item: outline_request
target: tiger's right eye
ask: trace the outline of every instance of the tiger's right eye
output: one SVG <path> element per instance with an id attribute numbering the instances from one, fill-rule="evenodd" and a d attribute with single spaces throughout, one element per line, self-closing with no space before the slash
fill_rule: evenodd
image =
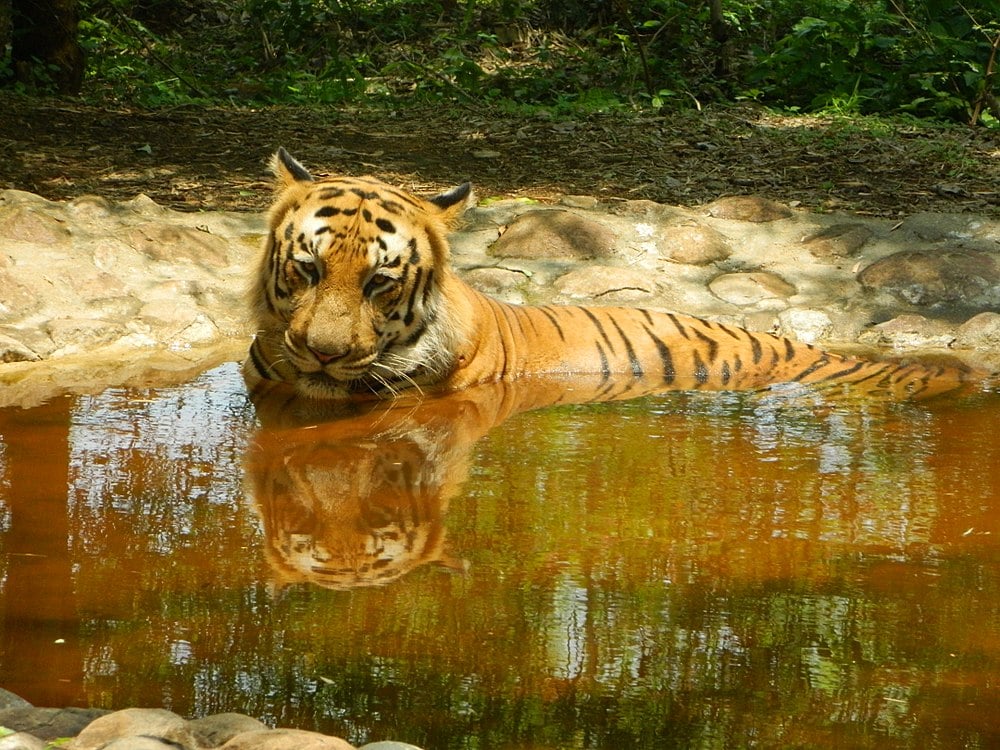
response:
<path id="1" fill-rule="evenodd" d="M 294 270 L 294 272 L 310 285 L 315 285 L 319 283 L 321 274 L 316 258 L 312 256 L 302 257 L 293 255 L 290 264 Z"/>

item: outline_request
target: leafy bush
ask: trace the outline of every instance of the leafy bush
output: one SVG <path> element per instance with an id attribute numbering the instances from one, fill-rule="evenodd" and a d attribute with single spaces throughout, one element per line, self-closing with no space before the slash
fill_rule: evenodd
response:
<path id="1" fill-rule="evenodd" d="M 708 3 L 677 0 L 636 0 L 610 3 L 593 0 L 243 0 L 233 3 L 220 0 L 81 0 L 81 36 L 90 58 L 89 89 L 94 96 L 110 96 L 150 106 L 198 101 L 337 103 L 366 97 L 460 99 L 507 106 L 577 106 L 591 108 L 700 106 L 701 102 L 751 98 L 790 109 L 913 114 L 946 119 L 995 123 L 997 76 L 989 71 L 1000 33 L 993 0 L 912 0 L 904 13 L 898 0 L 722 0 L 723 17 L 712 19 Z"/>

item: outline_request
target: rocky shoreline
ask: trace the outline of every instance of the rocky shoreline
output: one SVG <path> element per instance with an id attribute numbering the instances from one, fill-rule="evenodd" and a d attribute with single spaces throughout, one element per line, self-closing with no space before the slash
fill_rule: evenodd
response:
<path id="1" fill-rule="evenodd" d="M 0 750 L 45 750 L 56 747 L 72 750 L 210 750 L 216 748 L 227 750 L 355 750 L 355 746 L 340 738 L 297 729 L 271 728 L 254 718 L 239 713 L 225 713 L 189 720 L 164 709 L 131 708 L 113 712 L 99 709 L 36 707 L 12 693 L 0 689 Z M 416 746 L 396 741 L 380 741 L 363 745 L 356 750 L 421 750 Z"/>
<path id="2" fill-rule="evenodd" d="M 557 206 L 518 200 L 496 201 L 470 211 L 464 228 L 452 237 L 453 261 L 472 285 L 510 302 L 625 305 L 670 309 L 758 330 L 768 330 L 838 350 L 864 347 L 879 355 L 946 354 L 969 360 L 994 371 L 1000 369 L 1000 219 L 965 214 L 916 214 L 896 221 L 851 215 L 810 213 L 754 196 L 725 198 L 697 209 L 641 201 L 602 202 L 586 196 L 565 196 Z M 0 406 L 34 404 L 61 392 L 93 391 L 118 384 L 176 382 L 225 359 L 240 359 L 249 339 L 245 292 L 265 226 L 260 215 L 221 212 L 183 213 L 165 209 L 143 196 L 121 204 L 88 195 L 68 202 L 51 202 L 28 192 L 0 191 Z"/>

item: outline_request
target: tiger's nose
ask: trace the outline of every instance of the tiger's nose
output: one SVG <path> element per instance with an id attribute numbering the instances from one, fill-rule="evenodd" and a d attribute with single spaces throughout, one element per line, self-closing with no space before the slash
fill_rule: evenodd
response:
<path id="1" fill-rule="evenodd" d="M 308 350 L 321 365 L 326 365 L 336 360 L 344 357 L 348 352 L 347 350 L 331 351 L 322 350 L 311 345 L 307 345 Z"/>

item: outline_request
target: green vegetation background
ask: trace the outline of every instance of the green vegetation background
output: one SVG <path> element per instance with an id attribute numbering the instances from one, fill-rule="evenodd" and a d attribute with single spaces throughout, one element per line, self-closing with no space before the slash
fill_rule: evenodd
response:
<path id="1" fill-rule="evenodd" d="M 79 0 L 80 40 L 88 59 L 84 96 L 152 107 L 192 103 L 303 104 L 452 101 L 498 107 L 506 111 L 536 108 L 610 110 L 699 108 L 708 103 L 752 100 L 790 111 L 898 114 L 998 127 L 997 51 L 1000 44 L 999 0 L 809 0 L 684 2 L 679 0 L 180 0 Z"/>

